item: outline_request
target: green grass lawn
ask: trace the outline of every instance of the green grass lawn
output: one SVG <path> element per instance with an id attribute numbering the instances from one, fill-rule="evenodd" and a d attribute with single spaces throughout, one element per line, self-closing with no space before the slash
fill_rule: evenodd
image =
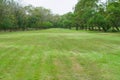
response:
<path id="1" fill-rule="evenodd" d="M 0 80 L 120 80 L 120 33 L 105 33 L 97 32 L 77 31 L 73 30 L 57 29 L 47 29 L 49 30 L 34 31 L 18 32 L 14 32 L 0 33 Z"/>

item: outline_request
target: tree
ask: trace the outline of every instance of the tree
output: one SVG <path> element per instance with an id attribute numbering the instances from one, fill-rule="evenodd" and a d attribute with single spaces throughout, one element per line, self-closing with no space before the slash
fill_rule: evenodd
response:
<path id="1" fill-rule="evenodd" d="M 76 30 L 79 26 L 80 28 L 81 29 L 88 29 L 86 28 L 87 26 L 87 22 L 93 15 L 96 10 L 97 5 L 97 1 L 99 0 L 79 0 L 75 7 L 75 9 L 74 14 L 76 15 L 75 18 L 76 23 L 75 21 L 76 25 Z"/>
<path id="2" fill-rule="evenodd" d="M 15 17 L 14 17 L 14 14 L 13 14 L 12 7 L 13 5 L 12 4 L 14 4 L 14 1 L 11 0 L 2 0 L 0 4 L 0 10 L 2 11 L 0 12 L 0 28 L 4 30 L 8 30 L 8 29 L 11 30 L 15 23 Z M 12 5 L 12 6 L 11 5 Z"/>
<path id="3" fill-rule="evenodd" d="M 117 1 L 113 2 L 112 2 L 108 4 L 107 9 L 107 14 L 108 12 L 107 19 L 108 21 L 110 26 L 111 26 L 113 31 L 119 31 L 120 23 L 119 24 L 120 20 L 120 2 L 115 2 Z"/>
<path id="4" fill-rule="evenodd" d="M 90 30 L 96 30 L 94 29 L 101 31 L 102 31 L 102 30 L 106 32 L 106 31 L 110 28 L 106 27 L 106 20 L 103 15 L 102 15 L 98 13 L 97 13 L 90 19 L 89 19 L 88 23 L 90 27 Z"/>
<path id="5" fill-rule="evenodd" d="M 50 10 L 42 7 L 34 7 L 31 5 L 27 6 L 23 6 L 18 3 L 17 1 L 13 0 L 0 0 L 0 29 L 5 31 L 7 30 L 11 31 L 16 30 L 21 30 L 34 29 L 38 29 L 55 28 L 67 28 L 71 29 L 72 27 L 76 27 L 76 30 L 80 29 L 83 30 L 92 30 L 107 31 L 111 31 L 109 30 L 115 31 L 119 31 L 120 29 L 120 8 L 120 0 L 106 0 L 106 3 L 102 3 L 102 0 L 78 0 L 78 2 L 75 7 L 74 13 L 70 12 L 63 15 L 52 14 Z"/>
<path id="6" fill-rule="evenodd" d="M 61 16 L 61 18 L 59 20 L 59 26 L 61 26 L 63 28 L 67 28 L 71 29 L 74 25 L 74 14 L 71 12 L 69 12 Z"/>
<path id="7" fill-rule="evenodd" d="M 27 10 L 28 18 L 28 24 L 29 22 L 28 26 L 31 28 L 36 28 L 40 29 L 45 27 L 43 26 L 47 26 L 46 25 L 49 27 L 50 26 L 52 25 L 48 25 L 47 24 L 52 24 L 51 21 L 52 14 L 51 13 L 49 9 L 46 9 L 42 7 L 33 7 L 29 6 L 25 8 L 27 8 L 26 12 Z"/>

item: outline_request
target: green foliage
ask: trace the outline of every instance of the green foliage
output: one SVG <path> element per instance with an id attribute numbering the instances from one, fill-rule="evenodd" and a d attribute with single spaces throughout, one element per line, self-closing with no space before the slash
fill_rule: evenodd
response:
<path id="1" fill-rule="evenodd" d="M 63 15 L 52 14 L 52 12 L 48 9 L 46 9 L 42 7 L 33 7 L 32 5 L 24 6 L 20 5 L 19 3 L 14 0 L 0 0 L 0 30 L 11 30 L 9 31 L 16 30 L 20 30 L 37 29 L 55 28 L 68 28 L 70 29 L 75 27 L 77 31 L 78 29 L 87 30 L 91 30 L 108 31 L 119 31 L 120 29 L 120 0 L 107 0 L 106 3 L 102 3 L 101 0 L 78 0 L 78 2 L 75 6 L 75 9 L 73 13 L 71 12 L 69 12 Z"/>
<path id="2" fill-rule="evenodd" d="M 0 4 L 0 11 L 1 9 L 0 16 L 0 29 L 3 30 L 25 30 L 30 28 L 35 29 L 44 29 L 52 27 L 54 27 L 52 26 L 58 22 L 53 23 L 55 22 L 51 20 L 53 20 L 57 17 L 53 15 L 49 9 L 46 9 L 42 7 L 34 7 L 30 5 L 28 6 L 23 7 L 23 6 L 13 0 L 2 0 Z"/>
<path id="3" fill-rule="evenodd" d="M 65 28 L 70 28 L 70 30 L 72 26 L 73 27 L 75 23 L 74 22 L 74 14 L 72 12 L 68 12 L 70 13 L 67 13 L 61 16 L 61 17 L 58 22 L 60 27 Z"/>
<path id="4" fill-rule="evenodd" d="M 107 16 L 107 20 L 109 21 L 109 25 L 112 26 L 113 30 L 118 30 L 119 32 L 120 22 L 119 24 L 120 20 L 120 2 L 114 2 L 110 3 L 107 7 L 107 13 L 109 13 Z"/>
<path id="5" fill-rule="evenodd" d="M 93 30 L 108 31 L 112 28 L 113 29 L 117 31 L 119 31 L 120 23 L 119 24 L 120 20 L 120 2 L 117 0 L 111 0 L 113 1 L 108 0 L 108 2 L 107 3 L 109 4 L 101 3 L 99 2 L 101 1 L 95 0 L 79 0 L 77 4 L 76 5 L 74 13 L 76 15 L 75 18 L 75 24 L 77 24 L 76 28 L 77 27 L 78 28 L 79 27 L 80 29 Z"/>
<path id="6" fill-rule="evenodd" d="M 108 25 L 105 24 L 107 24 L 106 20 L 103 15 L 102 15 L 98 13 L 96 13 L 93 17 L 89 19 L 88 24 L 88 25 L 94 29 L 95 29 L 97 26 L 100 31 L 101 31 L 102 28 L 105 32 L 110 28 L 106 26 Z"/>

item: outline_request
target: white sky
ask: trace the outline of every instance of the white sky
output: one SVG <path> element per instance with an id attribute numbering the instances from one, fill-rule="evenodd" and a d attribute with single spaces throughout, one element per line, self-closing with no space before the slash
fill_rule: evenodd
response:
<path id="1" fill-rule="evenodd" d="M 19 0 L 23 2 L 22 3 L 26 5 L 31 4 L 34 6 L 41 6 L 45 8 L 50 9 L 53 13 L 58 14 L 63 14 L 68 12 L 73 11 L 73 9 L 78 0 Z"/>

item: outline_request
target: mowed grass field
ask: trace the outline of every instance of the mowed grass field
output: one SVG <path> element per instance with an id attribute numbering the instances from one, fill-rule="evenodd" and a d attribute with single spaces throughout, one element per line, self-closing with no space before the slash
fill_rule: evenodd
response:
<path id="1" fill-rule="evenodd" d="M 97 32 L 77 31 L 73 30 L 57 29 L 49 29 L 47 30 L 34 31 L 18 32 L 14 32 L 0 33 L 0 80 L 120 80 L 120 33 L 105 33 Z"/>

